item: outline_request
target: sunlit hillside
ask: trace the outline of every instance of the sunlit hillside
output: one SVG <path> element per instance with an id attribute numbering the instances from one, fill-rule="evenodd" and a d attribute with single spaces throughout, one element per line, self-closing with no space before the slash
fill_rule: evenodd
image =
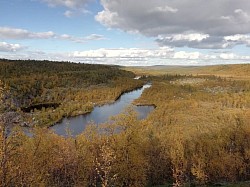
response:
<path id="1" fill-rule="evenodd" d="M 129 67 L 123 68 L 129 70 L 130 70 L 138 74 L 153 75 L 158 75 L 169 74 L 174 75 L 172 74 L 191 75 L 214 75 L 224 77 L 231 77 L 239 79 L 249 79 L 250 77 L 250 64 L 235 64 L 233 65 L 224 65 L 204 66 L 159 66 L 139 67 Z"/>

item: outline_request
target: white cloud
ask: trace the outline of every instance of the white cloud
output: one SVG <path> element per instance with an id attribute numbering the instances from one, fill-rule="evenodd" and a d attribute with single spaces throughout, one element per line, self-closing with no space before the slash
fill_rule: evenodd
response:
<path id="1" fill-rule="evenodd" d="M 43 32 L 31 32 L 27 30 L 14 28 L 6 27 L 0 27 L 0 38 L 7 39 L 46 39 L 55 37 L 55 33 L 51 32 L 53 31 Z"/>
<path id="2" fill-rule="evenodd" d="M 250 15 L 246 12 L 241 9 L 237 9 L 233 12 L 236 14 L 235 18 L 238 19 L 239 23 L 244 23 L 242 24 L 246 23 L 249 23 L 250 21 Z"/>
<path id="3" fill-rule="evenodd" d="M 40 0 L 40 1 L 45 3 L 49 5 L 48 6 L 52 7 L 61 6 L 68 8 L 70 10 L 66 10 L 63 15 L 66 17 L 70 18 L 76 15 L 82 14 L 86 14 L 90 13 L 90 11 L 86 9 L 88 3 L 89 3 L 95 0 Z"/>
<path id="4" fill-rule="evenodd" d="M 91 40 L 101 40 L 106 39 L 103 35 L 93 34 L 90 35 L 85 37 L 84 36 L 84 40 L 88 40 L 86 41 Z"/>
<path id="5" fill-rule="evenodd" d="M 168 61 L 168 59 L 172 58 L 173 53 L 173 49 L 165 47 L 164 48 L 154 49 L 147 49 L 129 48 L 107 49 L 103 49 L 103 48 L 95 50 L 81 51 L 76 51 L 69 54 L 70 58 L 75 60 L 76 61 L 80 61 L 86 63 L 96 63 L 107 64 L 128 65 L 153 65 L 154 63 L 158 64 L 165 63 L 167 63 L 163 61 Z"/>
<path id="6" fill-rule="evenodd" d="M 72 11 L 68 10 L 66 12 L 65 10 L 64 16 L 65 16 L 69 18 L 71 18 L 72 17 L 74 13 Z"/>
<path id="7" fill-rule="evenodd" d="M 249 39 L 250 37 L 246 35 L 242 35 L 238 34 L 237 35 L 225 36 L 224 39 L 228 41 L 238 41 L 242 40 Z"/>
<path id="8" fill-rule="evenodd" d="M 62 6 L 73 9 L 81 7 L 83 7 L 92 0 L 41 0 L 41 1 L 46 3 L 50 6 L 54 7 L 55 6 Z"/>
<path id="9" fill-rule="evenodd" d="M 185 47 L 186 46 L 192 48 L 211 49 L 215 49 L 226 48 L 231 47 L 230 43 L 226 42 L 223 37 L 213 37 L 215 36 L 210 37 L 208 34 L 194 33 L 190 33 L 188 34 L 175 34 L 163 36 L 158 36 L 156 40 L 155 41 L 161 46 L 183 47 Z"/>
<path id="10" fill-rule="evenodd" d="M 220 59 L 225 60 L 237 60 L 246 61 L 250 61 L 250 56 L 238 55 L 234 53 L 222 53 L 219 55 Z"/>
<path id="11" fill-rule="evenodd" d="M 68 61 L 77 62 L 97 64 L 112 64 L 128 66 L 137 66 L 141 65 L 145 66 L 154 65 L 208 65 L 225 64 L 246 63 L 250 63 L 250 56 L 244 56 L 232 53 L 223 52 L 216 54 L 206 54 L 196 51 L 192 52 L 182 51 L 174 51 L 174 49 L 166 47 L 164 47 L 157 49 L 147 49 L 129 48 L 107 49 L 101 49 L 82 51 L 63 52 L 53 53 L 46 53 L 42 51 L 18 51 L 14 53 L 0 53 L 0 58 L 15 59 L 26 59 L 49 60 Z"/>
<path id="12" fill-rule="evenodd" d="M 96 15 L 95 19 L 102 24 L 110 28 L 117 28 L 129 32 L 133 32 L 142 34 L 146 36 L 157 38 L 156 41 L 161 46 L 186 46 L 196 48 L 229 48 L 240 43 L 228 43 L 223 37 L 239 34 L 245 35 L 250 34 L 250 1 L 242 0 L 220 0 L 222 1 L 212 0 L 208 1 L 204 0 L 147 0 L 147 3 L 143 0 L 101 0 L 104 9 Z M 160 40 L 158 36 L 162 36 Z"/>
<path id="13" fill-rule="evenodd" d="M 0 42 L 0 51 L 3 52 L 14 52 L 19 51 L 25 48 L 26 47 L 24 47 L 19 44 L 12 44 L 4 42 Z"/>
<path id="14" fill-rule="evenodd" d="M 77 37 L 65 34 L 61 35 L 55 33 L 51 31 L 45 32 L 32 32 L 27 30 L 15 28 L 5 27 L 0 27 L 0 38 L 3 39 L 16 39 L 20 40 L 29 39 L 53 39 L 66 40 L 78 43 L 84 43 L 89 41 L 100 40 L 106 39 L 103 35 L 93 34 L 83 37 Z"/>
<path id="15" fill-rule="evenodd" d="M 75 37 L 70 35 L 64 34 L 63 35 L 57 36 L 57 38 L 65 40 L 67 40 L 78 43 L 85 43 L 89 41 L 105 40 L 106 39 L 103 35 L 93 34 L 83 37 Z"/>
<path id="16" fill-rule="evenodd" d="M 108 49 L 102 49 L 83 51 L 76 51 L 69 54 L 69 58 L 75 61 L 79 61 L 87 63 L 115 64 L 120 65 L 193 65 L 199 65 L 210 64 L 215 63 L 217 59 L 221 60 L 218 55 L 207 54 L 203 54 L 199 52 L 191 52 L 181 51 L 175 52 L 173 48 L 163 47 L 158 49 L 146 49 L 130 48 Z"/>
<path id="17" fill-rule="evenodd" d="M 158 37 L 156 40 L 156 41 L 160 46 L 164 46 L 164 45 L 176 47 L 192 46 L 192 47 L 199 46 L 200 44 L 203 40 L 207 40 L 209 37 L 209 35 L 208 34 L 194 33 L 191 33 L 187 34 L 175 34 L 163 36 L 163 35 L 158 36 Z M 198 48 L 200 47 L 196 47 Z"/>
<path id="18" fill-rule="evenodd" d="M 105 49 L 103 48 L 95 50 L 83 51 L 77 51 L 72 54 L 73 57 L 90 58 L 88 57 L 95 58 L 101 58 L 99 57 L 106 58 L 138 58 L 142 59 L 147 58 L 153 58 L 157 57 L 164 58 L 169 58 L 171 55 L 173 51 L 173 49 L 165 47 L 166 48 L 154 49 L 147 49 L 129 48 L 109 49 Z"/>
<path id="19" fill-rule="evenodd" d="M 231 19 L 231 17 L 229 16 L 222 16 L 220 17 L 223 21 L 224 20 L 230 21 Z"/>
<path id="20" fill-rule="evenodd" d="M 98 12 L 97 16 L 95 16 L 95 19 L 99 22 L 100 22 L 104 25 L 108 27 L 115 27 L 119 28 L 119 20 L 118 22 L 119 16 L 118 18 L 117 12 L 112 12 L 108 10 L 103 10 L 105 11 Z"/>
<path id="21" fill-rule="evenodd" d="M 235 34 L 237 35 L 226 36 L 224 37 L 225 41 L 226 41 L 232 45 L 241 44 L 245 45 L 250 46 L 250 35 Z"/>
<path id="22" fill-rule="evenodd" d="M 192 59 L 190 60 L 199 59 L 200 57 L 200 53 L 198 52 L 188 52 L 190 53 L 183 51 L 179 51 L 181 52 L 176 52 L 173 57 L 175 59 Z"/>
<path id="23" fill-rule="evenodd" d="M 163 7 L 155 7 L 152 12 L 158 12 L 169 13 L 167 12 L 175 13 L 179 10 L 178 9 L 167 6 Z"/>
<path id="24" fill-rule="evenodd" d="M 250 45 L 250 35 L 245 35 L 241 34 L 231 35 L 222 37 L 218 37 L 212 36 L 211 38 L 208 34 L 204 34 L 195 33 L 191 34 L 180 34 L 164 36 L 159 36 L 156 40 L 157 43 L 161 46 L 166 46 L 164 45 L 175 47 L 182 47 L 186 46 L 191 48 L 208 49 L 221 49 L 232 48 L 237 45 L 246 45 L 248 48 Z"/>
<path id="25" fill-rule="evenodd" d="M 171 37 L 170 38 L 171 40 L 176 41 L 197 41 L 199 42 L 203 40 L 208 38 L 210 36 L 207 34 L 193 33 L 191 34 L 178 34 L 174 35 Z"/>
<path id="26" fill-rule="evenodd" d="M 224 60 L 231 60 L 235 59 L 236 55 L 232 53 L 222 53 L 221 55 L 220 53 L 220 58 Z"/>

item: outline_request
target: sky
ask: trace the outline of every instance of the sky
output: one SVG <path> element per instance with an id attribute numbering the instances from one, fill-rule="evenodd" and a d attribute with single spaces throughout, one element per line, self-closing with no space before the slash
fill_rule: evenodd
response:
<path id="1" fill-rule="evenodd" d="M 244 0 L 123 0 L 0 0 L 0 58 L 15 59 L 26 59 L 47 60 L 66 61 L 101 64 L 113 64 L 129 66 L 172 65 L 205 65 L 250 63 L 250 0 Z"/>

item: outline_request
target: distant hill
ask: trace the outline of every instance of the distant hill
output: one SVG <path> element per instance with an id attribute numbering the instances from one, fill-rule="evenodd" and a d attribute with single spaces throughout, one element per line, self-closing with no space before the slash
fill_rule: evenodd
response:
<path id="1" fill-rule="evenodd" d="M 132 71 L 138 74 L 148 74 L 152 75 L 171 74 L 180 74 L 191 75 L 189 74 L 196 75 L 213 75 L 225 77 L 249 78 L 250 78 L 250 64 L 235 64 L 231 65 L 223 65 L 203 66 L 155 66 L 145 67 L 147 66 L 141 67 L 127 67 L 124 69 Z"/>
<path id="2" fill-rule="evenodd" d="M 236 64 L 232 65 L 223 65 L 211 66 L 201 67 L 197 68 L 198 72 L 206 74 L 215 74 L 219 75 L 236 76 L 250 76 L 250 64 Z"/>

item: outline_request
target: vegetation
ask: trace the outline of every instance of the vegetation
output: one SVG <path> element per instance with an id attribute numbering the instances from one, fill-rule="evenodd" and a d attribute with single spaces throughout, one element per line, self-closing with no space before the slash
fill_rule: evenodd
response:
<path id="1" fill-rule="evenodd" d="M 36 125 L 41 126 L 49 126 L 59 121 L 64 117 L 69 116 L 73 116 L 87 113 L 91 111 L 95 105 L 100 105 L 105 103 L 114 101 L 124 92 L 134 89 L 143 85 L 143 81 L 132 79 L 135 75 L 130 72 L 118 69 L 118 67 L 112 66 L 81 64 L 66 62 L 34 61 L 22 61 L 4 60 L 0 60 L 0 79 L 6 87 L 5 92 L 5 101 L 6 107 L 2 109 L 1 113 L 12 112 L 12 118 L 15 118 L 14 122 L 24 125 L 32 126 Z"/>
<path id="2" fill-rule="evenodd" d="M 115 117 L 109 122 L 98 126 L 94 124 L 87 127 L 84 132 L 75 138 L 70 136 L 62 137 L 55 134 L 47 129 L 33 128 L 33 137 L 28 137 L 18 128 L 12 130 L 11 134 L 6 138 L 5 125 L 8 121 L 6 117 L 1 120 L 0 151 L 0 161 L 1 165 L 0 172 L 1 186 L 131 186 L 185 186 L 212 186 L 217 185 L 240 186 L 249 186 L 250 174 L 250 80 L 246 78 L 245 80 L 228 79 L 215 76 L 201 75 L 197 76 L 185 75 L 163 75 L 159 76 L 144 77 L 143 79 L 152 81 L 152 87 L 145 89 L 141 97 L 133 103 L 140 105 L 154 104 L 157 108 L 143 121 L 138 120 L 135 112 L 131 108 Z M 116 78 L 111 80 L 107 85 L 91 86 L 87 89 L 94 89 L 100 93 L 107 88 L 115 88 L 120 82 L 122 89 L 122 81 Z M 7 108 L 8 102 L 4 102 L 8 95 L 9 86 L 1 83 L 1 99 L 3 108 Z M 122 80 L 129 80 L 132 86 L 132 81 L 125 76 Z"/>
<path id="3" fill-rule="evenodd" d="M 135 102 L 141 104 L 153 104 L 157 106 L 155 110 L 146 121 L 151 125 L 150 129 L 158 138 L 163 150 L 163 154 L 171 164 L 168 169 L 172 171 L 172 179 L 177 186 L 191 181 L 200 185 L 202 184 L 222 182 L 232 182 L 244 180 L 249 180 L 249 174 L 250 164 L 249 160 L 250 142 L 250 81 L 236 81 L 215 77 L 201 76 L 197 77 L 187 76 L 168 76 L 155 77 L 152 87 L 144 92 L 142 96 Z"/>
<path id="4" fill-rule="evenodd" d="M 230 78 L 237 79 L 242 79 L 247 80 L 245 79 L 250 79 L 250 64 L 234 64 L 230 65 L 226 65 L 196 66 L 161 66 L 141 67 L 127 67 L 123 69 L 127 70 L 137 73 L 135 74 L 148 75 L 157 75 L 155 76 L 168 74 L 173 75 L 179 74 L 184 75 L 215 75 L 217 76 Z"/>

